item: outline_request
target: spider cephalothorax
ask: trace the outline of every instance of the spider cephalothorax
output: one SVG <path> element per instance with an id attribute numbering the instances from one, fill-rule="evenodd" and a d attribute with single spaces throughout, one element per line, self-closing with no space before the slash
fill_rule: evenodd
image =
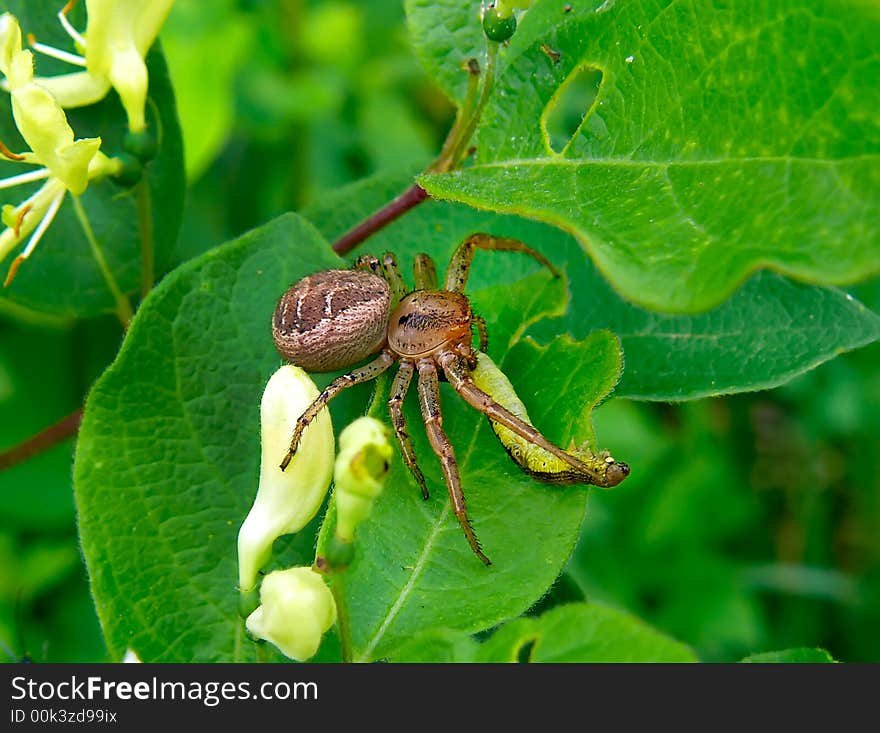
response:
<path id="1" fill-rule="evenodd" d="M 476 386 L 470 374 L 478 359 L 473 347 L 474 327 L 478 331 L 481 351 L 486 351 L 486 324 L 473 312 L 464 291 L 475 249 L 518 251 L 530 255 L 556 274 L 556 270 L 542 255 L 517 240 L 474 233 L 458 246 L 449 264 L 444 289 L 439 289 L 434 262 L 424 253 L 415 258 L 415 290 L 408 293 L 393 255 L 385 254 L 381 263 L 374 256 L 359 257 L 354 270 L 331 270 L 308 276 L 291 286 L 281 298 L 273 318 L 273 339 L 281 356 L 310 371 L 332 371 L 345 368 L 376 354 L 374 360 L 332 381 L 298 419 L 289 450 L 280 465 L 284 470 L 295 453 L 304 430 L 332 398 L 348 387 L 374 378 L 399 361 L 388 404 L 392 422 L 404 461 L 427 499 L 429 493 L 407 432 L 402 403 L 413 377 L 417 373 L 420 405 L 429 441 L 441 465 L 456 516 L 473 550 L 484 563 L 489 564 L 470 525 L 453 448 L 441 425 L 439 382 L 442 374 L 466 402 L 528 443 L 550 453 L 566 465 L 566 481 L 613 487 L 629 474 L 629 467 L 606 456 L 587 462 L 551 443 L 538 431 Z M 537 478 L 548 479 L 539 472 L 534 472 L 511 451 L 518 464 Z"/>

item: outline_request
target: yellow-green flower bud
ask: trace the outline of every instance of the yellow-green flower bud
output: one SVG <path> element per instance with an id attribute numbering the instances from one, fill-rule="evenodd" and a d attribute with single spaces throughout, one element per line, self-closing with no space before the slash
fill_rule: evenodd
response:
<path id="1" fill-rule="evenodd" d="M 503 18 L 510 17 L 515 9 L 526 9 L 530 7 L 533 1 L 534 0 L 496 0 L 495 4 L 495 11 L 499 17 Z"/>
<path id="2" fill-rule="evenodd" d="M 239 588 L 244 593 L 255 588 L 258 572 L 270 560 L 273 541 L 279 536 L 299 531 L 316 515 L 328 490 L 333 471 L 334 439 L 330 414 L 325 408 L 306 428 L 295 456 L 283 472 L 279 465 L 287 450 L 298 418 L 320 393 L 305 371 L 293 365 L 285 365 L 276 371 L 267 384 L 261 401 L 261 464 L 259 485 L 255 501 L 239 532 L 238 538 Z"/>
<path id="3" fill-rule="evenodd" d="M 389 430 L 382 422 L 370 417 L 362 417 L 347 426 L 339 436 L 339 452 L 335 466 L 335 486 L 334 497 L 337 511 L 336 537 L 349 543 L 353 540 L 356 527 L 370 515 L 375 500 L 381 492 L 388 472 L 393 451 L 389 438 Z"/>
<path id="4" fill-rule="evenodd" d="M 270 572 L 262 581 L 260 593 L 261 604 L 246 620 L 246 628 L 254 636 L 272 643 L 286 656 L 297 661 L 305 661 L 314 656 L 320 645 L 323 634 L 332 626 L 336 618 L 336 606 L 331 592 L 320 575 L 309 567 L 295 567 L 290 569 Z"/>

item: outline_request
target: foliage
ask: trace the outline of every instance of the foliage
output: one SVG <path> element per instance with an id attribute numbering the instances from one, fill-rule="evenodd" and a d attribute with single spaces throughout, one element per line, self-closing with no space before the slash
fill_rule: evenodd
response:
<path id="1" fill-rule="evenodd" d="M 880 425 L 878 242 L 880 127 L 880 14 L 872 4 L 847 1 L 578 3 L 538 0 L 522 12 L 509 44 L 486 45 L 477 3 L 450 0 L 273 2 L 223 0 L 207 15 L 197 0 L 179 0 L 150 55 L 148 122 L 158 132 L 159 149 L 134 188 L 108 180 L 91 185 L 81 201 L 118 287 L 137 309 L 131 325 L 113 322 L 116 303 L 73 207 L 66 203 L 40 246 L 0 297 L 0 436 L 10 448 L 86 403 L 75 449 L 69 440 L 0 473 L 0 636 L 13 654 L 51 660 L 117 660 L 131 647 L 146 661 L 281 661 L 282 654 L 253 642 L 239 613 L 235 540 L 258 486 L 260 394 L 280 362 L 268 328 L 276 301 L 290 282 L 322 269 L 348 266 L 359 253 L 394 251 L 408 282 L 415 254 L 427 251 L 443 270 L 458 242 L 476 230 L 521 239 L 563 271 L 559 279 L 517 253 L 478 252 L 467 292 L 489 327 L 489 353 L 514 384 L 536 426 L 562 447 L 587 441 L 630 463 L 633 474 L 612 492 L 537 483 L 516 469 L 484 419 L 443 385 L 444 424 L 456 451 L 473 526 L 493 564 L 487 569 L 473 556 L 455 519 L 413 395 L 404 408 L 431 497 L 426 502 L 398 455 L 368 520 L 358 529 L 353 562 L 331 582 L 347 624 L 327 633 L 315 660 L 494 662 L 698 661 L 814 662 L 880 660 L 880 466 L 875 448 Z M 310 565 L 332 540 L 333 497 L 301 532 L 277 540 L 269 570 Z M 329 245 L 418 180 L 431 196 L 341 258 Z M 126 115 L 113 92 L 96 105 L 67 112 L 77 137 L 101 135 L 108 156 L 124 150 Z M 387 422 L 388 375 L 343 393 L 330 407 L 336 433 L 365 412 Z M 70 49 L 49 0 L 3 3 L 39 41 Z M 0 94 L 0 138 L 13 152 L 21 147 L 5 92 Z M 431 164 L 451 126 L 463 155 Z M 69 71 L 60 61 L 37 56 L 39 74 Z M 462 63 L 473 56 L 481 68 L 470 89 Z M 70 22 L 84 29 L 86 8 L 75 7 Z M 464 130 L 461 119 L 475 109 L 474 129 Z M 157 285 L 143 276 L 150 258 Z"/>

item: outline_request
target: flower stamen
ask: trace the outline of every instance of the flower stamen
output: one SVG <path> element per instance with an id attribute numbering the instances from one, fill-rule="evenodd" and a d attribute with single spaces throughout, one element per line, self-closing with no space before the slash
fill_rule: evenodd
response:
<path id="1" fill-rule="evenodd" d="M 52 201 L 43 218 L 34 231 L 24 251 L 15 258 L 10 267 L 3 285 L 6 288 L 14 278 L 17 271 L 20 266 L 30 255 L 36 247 L 44 234 L 52 223 L 59 210 L 67 190 L 61 190 Z"/>
<path id="2" fill-rule="evenodd" d="M 21 161 L 25 160 L 25 156 L 19 155 L 11 152 L 7 146 L 0 140 L 0 155 L 10 160 L 17 161 Z"/>
<path id="3" fill-rule="evenodd" d="M 72 25 L 66 16 L 73 8 L 76 4 L 77 0 L 70 0 L 57 15 L 58 18 L 64 30 L 78 46 L 85 47 L 86 43 L 85 39 Z"/>
<path id="4" fill-rule="evenodd" d="M 13 229 L 16 240 L 20 237 L 21 226 L 25 216 L 33 209 L 32 204 L 28 204 L 23 206 L 17 216 Z"/>
<path id="5" fill-rule="evenodd" d="M 44 179 L 49 177 L 50 173 L 49 168 L 43 168 L 38 170 L 30 171 L 3 179 L 0 179 L 0 190 Z"/>
<path id="6" fill-rule="evenodd" d="M 67 63 L 85 68 L 86 66 L 86 59 L 82 56 L 65 51 L 36 41 L 34 34 L 28 33 L 28 43 L 34 50 L 47 56 Z"/>

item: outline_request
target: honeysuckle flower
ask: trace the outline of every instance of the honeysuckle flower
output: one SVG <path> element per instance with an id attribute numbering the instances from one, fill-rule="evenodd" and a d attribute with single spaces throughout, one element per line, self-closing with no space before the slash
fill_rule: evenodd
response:
<path id="1" fill-rule="evenodd" d="M 6 258 L 25 236 L 32 235 L 24 250 L 17 256 L 9 270 L 5 284 L 9 283 L 22 262 L 29 257 L 54 219 L 68 191 L 76 197 L 85 191 L 90 181 L 117 173 L 122 164 L 100 152 L 101 138 L 84 138 L 76 140 L 64 112 L 53 95 L 34 80 L 32 52 L 21 49 L 21 31 L 15 18 L 7 13 L 0 16 L 0 70 L 6 78 L 10 93 L 13 118 L 22 137 L 30 149 L 20 153 L 13 153 L 0 142 L 0 155 L 11 161 L 40 167 L 25 173 L 0 180 L 0 190 L 41 180 L 46 181 L 39 190 L 20 204 L 3 206 L 1 220 L 7 227 L 0 235 L 0 261 Z"/>
<path id="2" fill-rule="evenodd" d="M 336 607 L 332 593 L 321 576 L 310 567 L 294 567 L 286 570 L 273 571 L 264 578 L 260 590 L 260 606 L 247 617 L 246 626 L 250 633 L 273 644 L 287 657 L 297 661 L 305 661 L 314 656 L 318 649 L 323 635 L 333 624 L 336 618 Z"/>
<path id="3" fill-rule="evenodd" d="M 286 364 L 276 371 L 267 384 L 261 402 L 261 465 L 258 491 L 252 507 L 240 529 L 238 537 L 239 589 L 243 594 L 255 588 L 259 571 L 270 560 L 273 541 L 281 535 L 297 532 L 313 518 L 321 506 L 332 478 L 335 446 L 331 420 L 328 410 L 323 410 L 305 429 L 297 452 L 285 470 L 279 468 L 280 459 L 286 454 L 297 419 L 319 394 L 318 388 L 303 369 Z"/>
<path id="4" fill-rule="evenodd" d="M 75 65 L 85 67 L 85 71 L 50 77 L 41 77 L 37 80 L 57 98 L 63 108 L 91 105 L 104 98 L 112 86 L 117 92 L 128 117 L 129 129 L 133 132 L 141 132 L 146 128 L 145 107 L 148 88 L 148 73 L 144 59 L 167 17 L 174 0 L 86 0 L 87 26 L 84 34 L 77 33 L 66 17 L 74 2 L 69 2 L 58 14 L 61 24 L 83 55 L 74 54 L 39 43 L 32 44 L 36 50 Z"/>
<path id="5" fill-rule="evenodd" d="M 334 469 L 334 499 L 336 507 L 336 534 L 339 539 L 349 542 L 353 540 L 356 527 L 370 515 L 376 498 L 381 494 L 388 472 L 393 452 L 388 428 L 375 418 L 361 417 L 346 427 L 339 436 L 339 450 Z"/>

